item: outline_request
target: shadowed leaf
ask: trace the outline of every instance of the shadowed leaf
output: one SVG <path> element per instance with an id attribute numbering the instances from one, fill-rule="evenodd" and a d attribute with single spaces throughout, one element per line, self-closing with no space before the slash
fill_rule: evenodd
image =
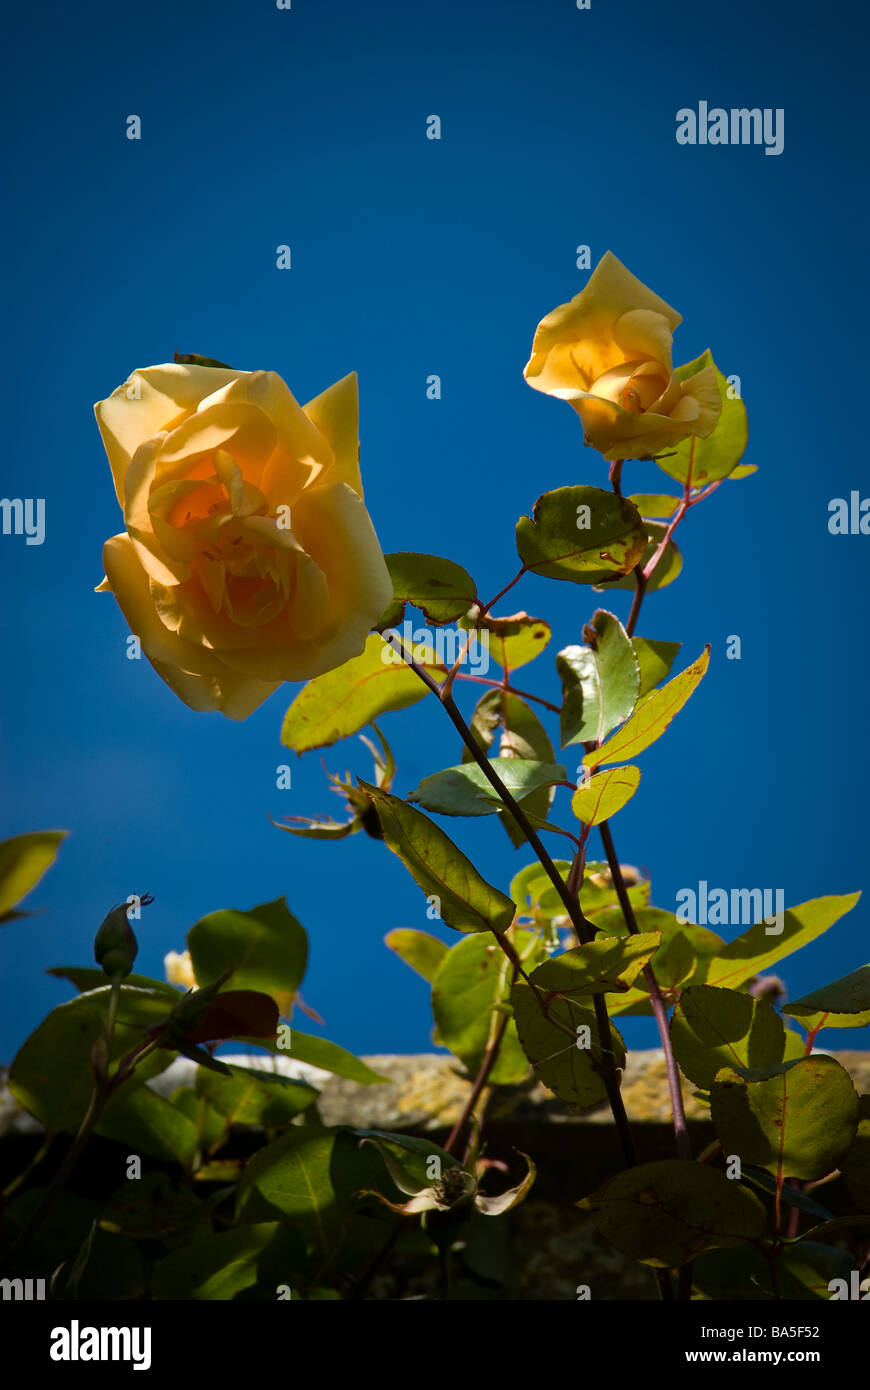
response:
<path id="1" fill-rule="evenodd" d="M 671 1023 L 671 1041 L 676 1059 L 683 1073 L 700 1088 L 706 1090 L 710 1088 L 718 1071 L 725 1066 L 765 1068 L 777 1065 L 784 1059 L 785 1034 L 779 1013 L 764 1001 L 736 991 L 703 985 L 686 989 L 682 993 Z"/>
<path id="2" fill-rule="evenodd" d="M 542 576 L 594 585 L 621 573 L 628 573 L 638 562 L 647 543 L 646 529 L 634 504 L 610 492 L 587 486 L 568 486 L 545 493 L 535 503 L 532 518 L 521 516 L 516 529 L 517 549 L 526 568 Z"/>
<path id="3" fill-rule="evenodd" d="M 779 1066 L 772 1075 L 753 1081 L 728 1067 L 719 1072 L 711 1088 L 711 1116 L 724 1152 L 738 1154 L 742 1162 L 762 1168 L 778 1178 L 819 1179 L 834 1170 L 849 1151 L 855 1136 L 859 1115 L 859 1100 L 848 1072 L 830 1056 L 818 1054 Z"/>
<path id="4" fill-rule="evenodd" d="M 783 1012 L 799 1019 L 801 1025 L 812 1032 L 822 1027 L 861 1027 L 870 1022 L 870 963 L 833 982 L 803 996 L 783 1008 Z"/>
<path id="5" fill-rule="evenodd" d="M 703 1164 L 671 1159 L 638 1165 L 605 1183 L 577 1206 L 592 1212 L 597 1230 L 616 1248 L 635 1259 L 655 1267 L 670 1268 L 685 1265 L 706 1250 L 736 1246 L 761 1237 L 767 1220 L 763 1203 L 743 1186 Z"/>

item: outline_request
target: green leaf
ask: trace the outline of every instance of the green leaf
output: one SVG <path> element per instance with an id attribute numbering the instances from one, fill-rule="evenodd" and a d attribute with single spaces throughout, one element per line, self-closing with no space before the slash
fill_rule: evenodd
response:
<path id="1" fill-rule="evenodd" d="M 642 698 L 668 675 L 682 643 L 677 643 L 651 640 L 637 637 L 631 639 L 640 672 L 640 687 L 637 698 Z"/>
<path id="2" fill-rule="evenodd" d="M 668 941 L 663 943 L 656 956 L 655 967 L 656 979 L 661 989 L 668 991 L 675 989 L 692 979 L 698 968 L 698 957 L 695 947 L 687 934 L 683 931 L 678 931 Z"/>
<path id="3" fill-rule="evenodd" d="M 465 569 L 452 561 L 437 556 L 411 552 L 396 552 L 384 556 L 393 583 L 394 601 L 376 625 L 381 630 L 394 626 L 403 618 L 406 604 L 410 603 L 421 611 L 432 624 L 439 625 L 450 623 L 466 613 L 477 597 L 475 583 Z"/>
<path id="4" fill-rule="evenodd" d="M 331 1173 L 335 1146 L 340 1132 L 316 1126 L 294 1125 L 285 1135 L 257 1152 L 249 1162 L 239 1184 L 237 1200 L 237 1217 L 247 1222 L 260 1220 L 269 1215 L 281 1214 L 324 1254 L 328 1254 L 339 1237 L 341 1225 L 341 1209 L 333 1184 Z"/>
<path id="5" fill-rule="evenodd" d="M 617 574 L 630 572 L 639 561 L 647 543 L 646 529 L 634 504 L 610 492 L 587 486 L 568 486 L 545 493 L 534 503 L 533 518 L 521 516 L 516 529 L 517 549 L 526 569 L 543 576 L 587 584 L 597 584 Z"/>
<path id="6" fill-rule="evenodd" d="M 318 1092 L 305 1082 L 262 1069 L 256 1070 L 234 1065 L 229 1065 L 230 1076 L 221 1076 L 201 1068 L 196 1073 L 196 1093 L 231 1124 L 260 1125 L 271 1128 L 279 1128 L 287 1125 L 316 1100 Z"/>
<path id="7" fill-rule="evenodd" d="M 356 1138 L 377 1140 L 390 1147 L 396 1148 L 411 1156 L 410 1165 L 418 1182 L 426 1177 L 425 1168 L 431 1158 L 436 1156 L 440 1160 L 443 1168 L 460 1167 L 459 1161 L 434 1142 L 428 1136 L 410 1135 L 390 1131 L 356 1128 L 351 1132 Z M 414 1159 L 421 1160 L 420 1164 L 414 1165 Z"/>
<path id="8" fill-rule="evenodd" d="M 744 453 L 748 442 L 747 414 L 743 400 L 729 397 L 727 379 L 713 361 L 710 351 L 706 350 L 699 358 L 676 369 L 676 376 L 681 381 L 686 380 L 708 365 L 714 365 L 722 406 L 718 423 L 710 436 L 704 439 L 693 436 L 655 460 L 664 473 L 684 484 L 688 481 L 692 487 L 700 487 L 733 473 Z"/>
<path id="9" fill-rule="evenodd" d="M 783 1061 L 787 1062 L 792 1060 L 796 1060 L 806 1055 L 806 1045 L 804 1036 L 796 1029 L 792 1027 L 788 1019 L 783 1018 L 786 1042 Z"/>
<path id="10" fill-rule="evenodd" d="M 608 1098 L 601 1071 L 605 1063 L 595 1014 L 570 998 L 557 997 L 549 1000 L 544 1014 L 531 987 L 522 980 L 512 986 L 511 997 L 517 1030 L 522 1047 L 539 1080 L 560 1099 L 586 1110 L 601 1103 Z M 626 1056 L 624 1043 L 616 1029 L 611 1026 L 609 1047 L 616 1069 L 624 1069 Z M 588 1038 L 589 1046 L 582 1045 Z"/>
<path id="11" fill-rule="evenodd" d="M 503 804 L 477 763 L 467 763 L 429 776 L 409 795 L 409 800 L 422 805 L 428 811 L 451 816 L 477 816 L 493 814 L 503 808 Z M 509 792 L 520 802 L 537 790 L 566 780 L 565 768 L 558 765 L 511 757 L 491 759 L 491 765 Z"/>
<path id="12" fill-rule="evenodd" d="M 707 984 L 737 988 L 753 977 L 821 935 L 857 904 L 860 892 L 848 895 L 828 896 L 811 900 L 785 912 L 782 933 L 771 934 L 764 922 L 758 923 L 726 946 L 711 963 L 707 977 Z"/>
<path id="13" fill-rule="evenodd" d="M 379 1196 L 384 1203 L 403 1215 L 418 1214 L 444 1208 L 450 1204 L 437 1180 L 419 1178 L 407 1163 L 405 1153 L 400 1158 L 396 1151 L 396 1146 L 387 1144 L 383 1139 L 366 1136 L 361 1141 L 361 1145 L 371 1145 L 383 1161 L 393 1184 L 403 1195 L 413 1197 L 410 1202 L 394 1203 L 377 1189 L 363 1189 L 362 1195 Z M 470 1173 L 462 1173 L 459 1178 L 461 1196 L 467 1199 L 474 1197 L 475 1179 Z M 457 1169 L 457 1164 L 451 1164 L 450 1168 Z"/>
<path id="14" fill-rule="evenodd" d="M 659 986 L 666 991 L 690 978 L 696 983 L 703 983 L 708 963 L 723 946 L 722 938 L 708 929 L 680 922 L 674 914 L 663 909 L 648 907 L 644 901 L 634 908 L 635 921 L 640 932 L 659 932 L 663 942 L 651 962 Z M 644 981 L 640 981 L 626 996 L 608 1002 L 612 1015 L 637 1014 L 647 1015 L 652 1012 L 649 993 Z M 611 936 L 624 936 L 629 934 L 620 906 L 606 906 L 594 912 L 593 919 L 598 931 Z M 687 973 L 693 959 L 695 963 L 694 969 Z"/>
<path id="15" fill-rule="evenodd" d="M 509 697 L 507 692 L 496 690 L 489 690 L 478 700 L 469 724 L 470 731 L 481 752 L 488 753 L 492 746 L 496 732 L 503 720 L 504 703 Z M 473 756 L 467 746 L 463 743 L 462 754 L 462 763 L 473 762 Z"/>
<path id="16" fill-rule="evenodd" d="M 646 592 L 651 593 L 668 586 L 680 575 L 683 566 L 682 555 L 675 542 L 671 539 L 667 544 L 664 552 L 646 586 Z M 667 527 L 663 524 L 651 521 L 646 523 L 648 543 L 640 562 L 644 567 L 649 563 L 664 537 Z M 632 590 L 636 588 L 634 575 L 627 575 L 608 584 L 608 588 Z"/>
<path id="17" fill-rule="evenodd" d="M 870 1227 L 870 1214 L 852 1213 L 837 1217 L 814 1226 L 805 1233 L 807 1237 L 826 1237 L 844 1232 L 853 1228 L 865 1228 Z M 797 1244 L 803 1240 L 803 1235 L 795 1238 L 789 1238 L 791 1243 Z"/>
<path id="18" fill-rule="evenodd" d="M 123 1234 L 135 1239 L 158 1240 L 177 1232 L 191 1229 L 208 1217 L 214 1199 L 204 1202 L 186 1186 L 176 1186 L 168 1174 L 158 1169 L 152 1169 L 136 1181 L 127 1181 L 111 1195 L 103 1206 L 99 1219 L 100 1228 L 107 1232 Z"/>
<path id="19" fill-rule="evenodd" d="M 711 1087 L 711 1113 L 716 1132 L 725 1153 L 738 1154 L 744 1164 L 753 1164 L 780 1178 L 819 1179 L 834 1170 L 849 1151 L 855 1135 L 859 1116 L 858 1098 L 848 1072 L 831 1057 L 819 1053 L 778 1067 L 774 1075 L 751 1081 L 730 1068 L 722 1069 Z"/>
<path id="20" fill-rule="evenodd" d="M 587 754 L 583 761 L 586 766 L 594 768 L 604 764 L 628 762 L 661 737 L 675 716 L 687 702 L 708 669 L 710 649 L 709 645 L 696 661 L 664 686 L 654 691 L 644 700 L 630 719 L 603 747 Z"/>
<path id="21" fill-rule="evenodd" d="M 842 1178 L 851 1198 L 862 1212 L 870 1212 L 870 1095 L 862 1095 L 859 1099 L 859 1121 L 852 1145 L 841 1167 Z"/>
<path id="22" fill-rule="evenodd" d="M 107 1017 L 110 986 L 77 995 L 51 1011 L 21 1047 L 12 1063 L 8 1086 L 19 1103 L 51 1131 L 75 1131 L 83 1118 L 91 1097 L 94 1080 L 91 1053 L 94 1042 L 103 1033 Z M 123 984 L 109 1065 L 114 1064 L 142 1040 L 148 1028 L 167 1019 L 172 1003 L 162 991 L 141 990 Z M 107 1104 L 113 1107 L 128 1089 L 138 1086 L 170 1065 L 172 1053 L 158 1049 L 141 1062 L 132 1076 Z"/>
<path id="23" fill-rule="evenodd" d="M 549 894 L 553 895 L 553 911 L 564 912 L 564 905 L 556 893 L 548 876 L 539 861 L 535 860 L 517 873 L 512 880 L 510 886 L 510 895 L 517 906 L 518 911 L 524 912 L 527 908 L 536 909 Z M 563 879 L 567 877 L 571 867 L 571 860 L 554 860 L 553 863 Z"/>
<path id="24" fill-rule="evenodd" d="M 737 465 L 728 476 L 728 480 L 739 480 L 749 476 L 758 471 L 758 465 Z"/>
<path id="25" fill-rule="evenodd" d="M 595 826 L 608 819 L 624 807 L 637 791 L 641 777 L 640 769 L 633 766 L 624 766 L 598 773 L 582 783 L 572 799 L 572 810 L 577 819 L 588 826 Z"/>
<path id="26" fill-rule="evenodd" d="M 376 808 L 388 848 L 402 860 L 414 880 L 428 897 L 437 899 L 436 912 L 446 924 L 460 931 L 505 931 L 511 924 L 515 911 L 513 902 L 483 879 L 471 862 L 440 828 L 421 812 L 383 790 L 361 781 L 359 785 Z"/>
<path id="27" fill-rule="evenodd" d="M 625 937 L 598 937 L 544 962 L 531 973 L 530 982 L 546 993 L 555 992 L 565 996 L 587 996 L 608 991 L 621 992 L 627 991 L 662 943 L 659 933 L 640 933 Z"/>
<path id="28" fill-rule="evenodd" d="M 744 1187 L 704 1164 L 675 1159 L 666 1159 L 633 1167 L 602 1184 L 592 1195 L 577 1204 L 592 1213 L 599 1233 L 624 1254 L 653 1267 L 670 1268 L 686 1265 L 704 1251 L 742 1245 L 747 1241 L 761 1238 L 767 1218 L 762 1202 Z"/>
<path id="29" fill-rule="evenodd" d="M 54 861 L 60 844 L 66 835 L 67 831 L 48 831 L 44 832 L 30 832 L 0 841 L 0 924 L 28 914 L 13 911 L 17 904 L 30 893 Z"/>
<path id="30" fill-rule="evenodd" d="M 60 1268 L 56 1268 L 50 1286 L 53 1298 L 84 1300 L 140 1300 L 146 1297 L 147 1277 L 142 1254 L 134 1242 L 124 1237 L 113 1235 L 101 1229 L 95 1216 L 88 1234 L 72 1262 L 65 1258 Z M 73 1252 L 68 1249 L 63 1252 L 65 1257 Z"/>
<path id="31" fill-rule="evenodd" d="M 289 1046 L 283 1045 L 286 1034 L 273 1042 L 259 1038 L 242 1039 L 251 1045 L 263 1048 L 275 1055 L 302 1062 L 363 1085 L 370 1085 L 388 1082 L 390 1078 L 377 1073 L 364 1062 L 337 1044 L 326 1039 L 302 1033 L 294 1026 L 290 1029 Z"/>
<path id="32" fill-rule="evenodd" d="M 290 1277 L 304 1258 L 304 1247 L 295 1232 L 282 1223 L 265 1222 L 235 1228 L 182 1247 L 157 1262 L 154 1268 L 154 1296 L 159 1300 L 200 1301 L 227 1301 L 246 1290 L 262 1286 L 265 1296 L 274 1299 L 277 1286 L 292 1282 Z"/>
<path id="33" fill-rule="evenodd" d="M 69 981 L 80 992 L 86 992 L 106 986 L 106 975 L 102 969 L 93 967 L 59 966 L 46 970 L 46 974 Z M 169 1009 L 181 999 L 181 992 L 174 986 L 165 981 L 132 973 L 124 978 L 124 986 L 161 992 L 166 995 L 169 1001 Z"/>
<path id="34" fill-rule="evenodd" d="M 289 910 L 283 897 L 248 910 L 226 909 L 209 914 L 194 925 L 186 935 L 196 980 L 200 986 L 211 984 L 229 970 L 232 975 L 222 988 L 254 990 L 271 995 L 283 1016 L 289 1014 L 307 963 L 308 942 L 305 930 Z"/>
<path id="35" fill-rule="evenodd" d="M 478 1071 L 502 1018 L 493 1006 L 509 998 L 513 968 L 497 944 L 483 935 L 476 934 L 461 940 L 446 953 L 433 983 L 432 1008 L 441 1043 L 457 1056 L 473 1077 Z M 520 1045 L 513 1020 L 509 1020 L 499 1050 L 498 1058 L 489 1078 L 492 1084 L 519 1084 L 529 1072 L 529 1063 Z M 513 947 L 526 963 L 542 959 L 544 952 L 535 933 L 518 930 L 511 935 Z"/>
<path id="36" fill-rule="evenodd" d="M 629 500 L 633 503 L 644 518 L 671 518 L 679 506 L 682 499 L 674 496 L 662 494 L 631 494 Z"/>
<path id="37" fill-rule="evenodd" d="M 807 994 L 783 1008 L 783 1012 L 799 1019 L 803 1027 L 814 1032 L 823 1027 L 860 1027 L 870 1022 L 870 963 L 831 983 Z"/>
<path id="38" fill-rule="evenodd" d="M 387 711 L 397 710 L 414 704 L 428 693 L 425 685 L 396 651 L 376 632 L 368 637 L 363 653 L 335 669 L 308 682 L 288 709 L 282 726 L 281 743 L 299 753 L 329 745 L 356 732 Z M 421 664 L 435 680 L 447 675 L 446 667 L 436 663 L 431 648 L 427 646 Z"/>
<path id="39" fill-rule="evenodd" d="M 415 929 L 400 929 L 389 932 L 385 938 L 386 945 L 429 983 L 433 982 L 440 966 L 449 949 L 445 943 L 428 933 Z"/>
<path id="40" fill-rule="evenodd" d="M 504 690 L 487 691 L 477 704 L 470 726 L 482 751 L 486 752 L 491 747 L 496 729 L 501 725 L 500 755 L 502 759 L 515 758 L 541 763 L 554 764 L 556 755 L 548 735 L 537 716 L 521 698 Z M 526 815 L 547 819 L 554 794 L 554 788 L 544 785 L 524 798 Z M 515 847 L 525 842 L 525 838 L 510 812 L 499 811 L 501 822 Z M 471 753 L 464 746 L 462 758 L 464 764 L 471 761 Z"/>
<path id="41" fill-rule="evenodd" d="M 586 630 L 589 639 L 587 646 L 569 646 L 556 656 L 556 665 L 562 682 L 564 698 L 560 718 L 560 733 L 563 746 L 581 742 L 602 741 L 611 730 L 630 716 L 637 701 L 640 683 L 639 667 L 631 641 L 617 618 L 605 610 L 598 609 L 593 617 L 591 627 Z"/>
<path id="42" fill-rule="evenodd" d="M 832 1213 L 797 1187 L 786 1184 L 782 1187 L 781 1196 L 784 1204 L 797 1208 L 826 1222 L 834 1218 Z M 775 1196 L 777 1185 L 773 1177 L 766 1171 L 746 1166 L 741 1173 L 743 1181 L 749 1182 L 771 1196 Z"/>
<path id="43" fill-rule="evenodd" d="M 491 747 L 496 729 L 501 725 L 500 757 L 548 763 L 555 762 L 555 753 L 551 741 L 537 716 L 521 698 L 502 689 L 488 691 L 480 700 L 475 709 L 471 726 L 481 750 L 486 751 Z M 463 748 L 463 763 L 470 761 L 472 756 L 468 749 Z"/>
<path id="44" fill-rule="evenodd" d="M 564 916 L 565 907 L 541 864 L 536 861 L 520 871 L 511 882 L 510 894 L 520 912 L 525 913 L 528 909 L 546 916 Z M 608 864 L 588 860 L 580 893 L 580 901 L 585 917 L 594 917 L 599 924 L 599 915 L 608 907 L 618 901 Z M 627 879 L 629 900 L 635 909 L 645 907 L 649 900 L 650 886 L 648 881 L 635 882 L 627 866 L 622 866 Z M 554 864 L 564 880 L 567 876 L 572 864 L 567 860 L 554 860 Z M 608 928 L 608 935 L 623 934 L 624 925 L 618 928 Z M 618 920 L 623 923 L 620 910 Z M 721 945 L 722 938 L 714 938 Z"/>
<path id="45" fill-rule="evenodd" d="M 515 670 L 527 664 L 534 659 L 545 649 L 551 638 L 551 627 L 545 620 L 531 617 L 525 611 L 507 617 L 495 618 L 488 615 L 482 619 L 473 615 L 460 619 L 458 625 L 464 629 L 477 629 L 486 634 L 490 656 L 507 672 Z"/>
<path id="46" fill-rule="evenodd" d="M 172 1109 L 190 1121 L 196 1132 L 199 1148 L 206 1153 L 219 1146 L 227 1138 L 227 1129 L 223 1117 L 203 1103 L 197 1094 L 194 1085 L 186 1085 L 178 1088 L 169 1098 L 168 1102 Z M 203 1170 L 207 1168 L 207 1163 L 196 1164 L 195 1174 L 196 1180 L 212 1180 L 203 1178 Z M 229 1181 L 236 1182 L 243 1163 L 237 1163 L 237 1167 Z M 197 1067 L 195 1075 L 210 1069 Z M 235 1161 L 229 1158 L 228 1163 Z"/>
<path id="47" fill-rule="evenodd" d="M 144 1153 L 157 1160 L 187 1166 L 199 1149 L 200 1137 L 197 1123 L 163 1096 L 142 1085 L 131 1087 L 129 1082 L 119 1089 L 117 1103 L 106 1110 L 97 1126 L 96 1133 L 123 1145 L 131 1152 Z M 197 1068 L 198 1074 L 206 1074 L 203 1068 Z"/>
<path id="48" fill-rule="evenodd" d="M 843 1277 L 848 1281 L 854 1262 L 848 1251 L 810 1242 L 802 1242 L 800 1246 L 786 1247 L 775 1260 L 775 1280 L 764 1252 L 752 1246 L 704 1253 L 692 1266 L 693 1288 L 709 1300 L 746 1301 L 830 1301 L 829 1282 L 836 1277 Z M 783 1197 L 791 1189 L 784 1188 Z"/>
<path id="49" fill-rule="evenodd" d="M 767 1003 L 737 991 L 702 985 L 684 989 L 672 1020 L 670 1032 L 675 1057 L 683 1073 L 701 1089 L 709 1090 L 717 1073 L 722 1067 L 767 1068 L 782 1062 L 785 1045 L 785 1032 L 778 1013 Z"/>
<path id="50" fill-rule="evenodd" d="M 582 887 L 580 891 L 580 902 L 585 916 L 595 921 L 596 926 L 602 926 L 602 915 L 608 907 L 618 904 L 618 898 L 608 863 L 587 860 Z M 640 879 L 636 870 L 626 865 L 621 865 L 629 901 L 636 911 L 647 906 L 650 896 L 650 883 L 648 879 Z M 608 927 L 607 934 L 623 934 Z M 622 921 L 621 909 L 619 915 Z"/>

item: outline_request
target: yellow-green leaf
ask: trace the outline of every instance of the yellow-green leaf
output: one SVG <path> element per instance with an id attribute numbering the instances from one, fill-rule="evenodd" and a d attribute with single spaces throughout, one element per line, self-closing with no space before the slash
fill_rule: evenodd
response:
<path id="1" fill-rule="evenodd" d="M 545 649 L 551 638 L 551 627 L 545 620 L 532 617 L 523 611 L 507 617 L 478 619 L 471 616 L 460 619 L 459 626 L 465 629 L 479 629 L 479 642 L 487 645 L 491 656 L 505 671 L 513 671 L 529 663 Z"/>
<path id="2" fill-rule="evenodd" d="M 611 769 L 594 775 L 582 784 L 572 799 L 572 810 L 577 819 L 589 826 L 595 826 L 608 819 L 624 807 L 637 791 L 641 777 L 640 769 L 633 766 L 625 766 Z"/>
<path id="3" fill-rule="evenodd" d="M 611 763 L 628 762 L 655 742 L 665 731 L 677 713 L 684 707 L 709 667 L 709 645 L 696 661 L 664 686 L 655 690 L 643 701 L 629 720 L 599 749 L 587 754 L 583 761 L 586 766 L 593 768 Z"/>
<path id="4" fill-rule="evenodd" d="M 492 938 L 480 933 L 463 938 L 446 952 L 433 983 L 432 1012 L 441 1043 L 460 1059 L 472 1077 L 478 1072 L 487 1050 L 503 1021 L 495 1007 L 507 1000 L 513 976 L 513 966 Z M 489 1079 L 491 1084 L 519 1084 L 527 1074 L 530 1065 L 520 1046 L 513 1020 L 509 1019 L 504 1031 L 497 1058 Z M 537 934 L 529 931 L 512 931 L 509 936 L 515 949 L 528 968 L 543 957 L 544 952 Z"/>
<path id="5" fill-rule="evenodd" d="M 36 885 L 55 859 L 60 843 L 68 832 L 64 831 L 27 832 L 0 842 L 0 923 L 21 915 L 12 910 Z"/>
<path id="6" fill-rule="evenodd" d="M 768 969 L 772 964 L 799 949 L 822 934 L 856 905 L 860 897 L 860 891 L 852 894 L 817 898 L 785 911 L 782 931 L 772 935 L 767 923 L 761 921 L 725 947 L 709 965 L 706 984 L 738 988 L 755 975 Z"/>
<path id="7" fill-rule="evenodd" d="M 430 983 L 434 981 L 440 965 L 448 950 L 447 944 L 428 933 L 416 929 L 398 928 L 388 933 L 385 938 L 385 944 L 419 975 Z"/>
<path id="8" fill-rule="evenodd" d="M 637 698 L 642 698 L 668 675 L 678 652 L 682 644 L 635 637 L 631 639 L 640 672 L 640 687 Z"/>
<path id="9" fill-rule="evenodd" d="M 632 494 L 629 499 L 638 509 L 644 518 L 671 518 L 679 507 L 681 499 L 670 495 L 658 494 Z"/>
<path id="10" fill-rule="evenodd" d="M 676 376 L 682 382 L 712 364 L 716 376 L 722 407 L 718 422 L 712 433 L 704 440 L 693 435 L 655 460 L 658 466 L 671 477 L 694 488 L 700 488 L 714 481 L 734 474 L 745 451 L 748 440 L 747 413 L 743 401 L 730 390 L 728 380 L 716 365 L 708 348 L 699 358 L 676 369 Z"/>
<path id="11" fill-rule="evenodd" d="M 369 635 L 363 654 L 308 682 L 288 709 L 282 726 L 281 743 L 299 753 L 331 744 L 354 733 L 384 713 L 414 704 L 428 693 L 427 688 L 396 650 L 377 633 Z M 430 645 L 423 652 L 409 651 L 435 680 L 440 680 L 447 674 L 446 668 L 435 661 Z"/>

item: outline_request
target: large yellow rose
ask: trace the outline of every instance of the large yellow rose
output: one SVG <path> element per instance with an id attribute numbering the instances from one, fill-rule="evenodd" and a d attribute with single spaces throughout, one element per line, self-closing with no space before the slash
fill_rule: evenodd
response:
<path id="1" fill-rule="evenodd" d="M 568 303 L 558 307 L 541 321 L 535 335 L 531 357 L 524 370 L 525 379 L 537 390 L 568 401 L 581 417 L 585 442 L 601 452 L 607 460 L 647 458 L 693 435 L 706 438 L 715 428 L 722 407 L 714 369 L 708 366 L 681 383 L 672 367 L 672 334 L 682 317 L 636 278 L 612 253 L 606 252 L 583 290 Z"/>
<path id="2" fill-rule="evenodd" d="M 105 588 L 112 591 L 153 667 L 182 700 L 196 710 L 219 710 L 233 719 L 244 719 L 285 680 L 308 680 L 362 653 L 368 632 L 392 599 L 392 586 L 379 544 L 364 504 L 359 469 L 357 381 L 348 375 L 302 408 L 277 374 L 173 363 L 141 369 L 95 408 L 127 529 L 104 544 Z"/>

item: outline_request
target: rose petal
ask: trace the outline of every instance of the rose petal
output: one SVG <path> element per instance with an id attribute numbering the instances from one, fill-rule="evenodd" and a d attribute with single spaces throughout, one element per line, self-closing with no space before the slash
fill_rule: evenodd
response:
<path id="1" fill-rule="evenodd" d="M 555 389 L 569 387 L 588 390 L 592 382 L 610 368 L 624 362 L 626 355 L 616 338 L 617 324 L 624 317 L 645 310 L 662 318 L 671 331 L 681 322 L 681 316 L 639 280 L 611 252 L 606 252 L 594 270 L 585 288 L 567 304 L 559 306 L 542 320 L 536 332 L 531 357 L 523 373 L 530 385 L 546 393 L 555 394 Z M 633 318 L 628 323 L 639 334 L 653 335 L 652 322 Z M 659 350 L 649 352 L 645 346 L 641 356 L 659 357 Z M 658 328 L 655 334 L 657 342 L 665 330 Z M 670 366 L 669 352 L 665 358 Z"/>
<path id="2" fill-rule="evenodd" d="M 362 499 L 363 493 L 359 465 L 358 378 L 354 372 L 335 383 L 305 405 L 304 412 L 316 427 L 332 449 L 334 460 L 320 481 L 331 483 L 346 482 Z"/>
<path id="3" fill-rule="evenodd" d="M 124 505 L 124 480 L 127 467 L 138 447 L 159 432 L 179 423 L 186 413 L 194 411 L 199 403 L 215 390 L 246 374 L 229 369 L 206 368 L 187 364 L 168 363 L 137 370 L 106 399 L 97 403 L 94 407 L 98 425 L 109 460 L 119 502 Z M 129 391 L 139 392 L 139 398 L 130 399 Z"/>

